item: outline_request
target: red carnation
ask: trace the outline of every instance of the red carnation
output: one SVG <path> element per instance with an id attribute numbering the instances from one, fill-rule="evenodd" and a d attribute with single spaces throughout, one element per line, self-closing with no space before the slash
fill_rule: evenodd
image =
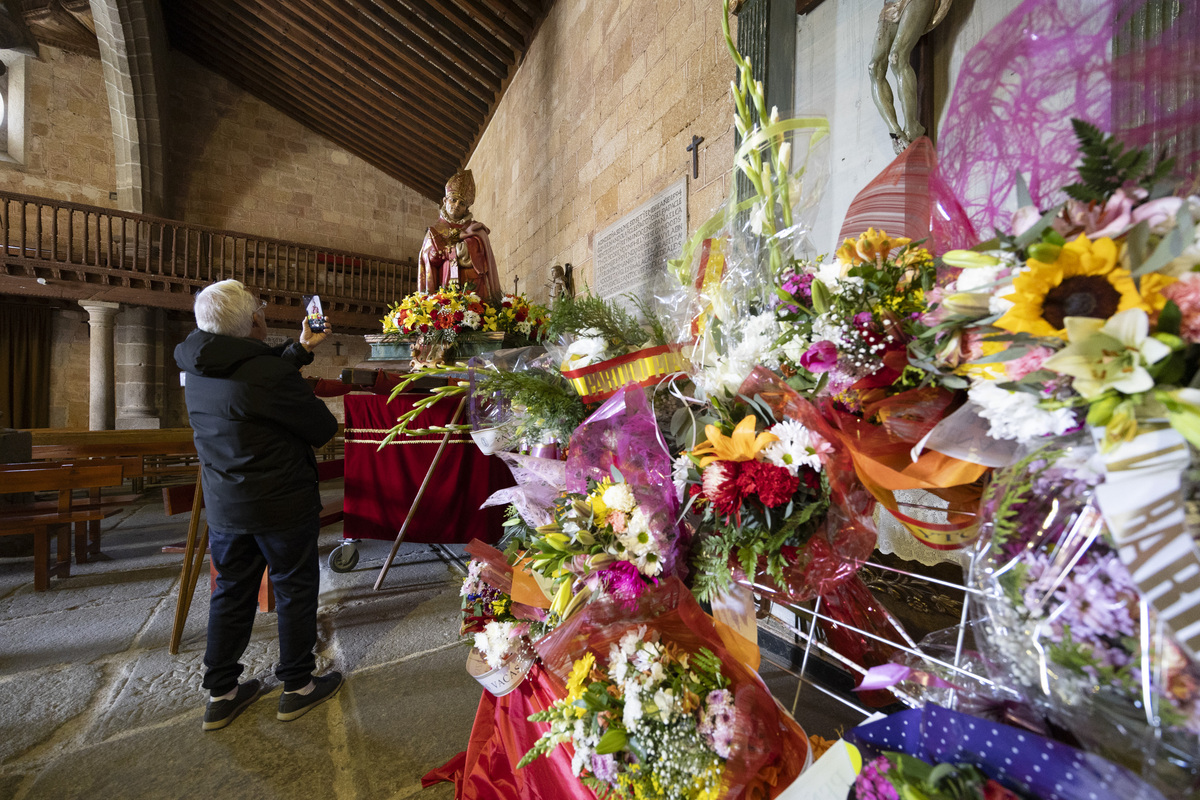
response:
<path id="1" fill-rule="evenodd" d="M 464 312 L 460 311 L 454 312 L 454 322 L 458 323 L 463 321 L 464 317 Z"/>
<path id="2" fill-rule="evenodd" d="M 799 477 L 808 489 L 819 492 L 821 485 L 819 474 L 811 468 L 806 466 L 801 466 L 799 470 Z"/>
<path id="3" fill-rule="evenodd" d="M 714 508 L 718 514 L 729 516 L 739 512 L 745 495 L 740 488 L 738 479 L 740 463 L 725 461 L 716 461 L 705 468 L 702 476 L 704 497 L 713 503 Z"/>
<path id="4" fill-rule="evenodd" d="M 789 502 L 801 484 L 799 477 L 791 475 L 788 469 L 764 462 L 746 462 L 738 479 L 739 488 L 747 494 L 756 493 L 767 508 L 773 508 Z"/>
<path id="5" fill-rule="evenodd" d="M 517 322 L 522 322 L 527 318 L 528 314 L 528 309 L 524 308 L 519 308 L 515 313 L 515 318 Z"/>

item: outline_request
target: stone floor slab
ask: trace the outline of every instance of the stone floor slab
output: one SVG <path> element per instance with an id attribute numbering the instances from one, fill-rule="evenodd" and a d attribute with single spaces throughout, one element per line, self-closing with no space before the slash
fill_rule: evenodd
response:
<path id="1" fill-rule="evenodd" d="M 45 613 L 5 621 L 0 639 L 0 674 L 62 664 L 95 662 L 104 656 L 128 650 L 158 604 L 158 599 L 141 599 L 65 611 L 49 610 Z"/>
<path id="2" fill-rule="evenodd" d="M 88 708 L 99 692 L 102 678 L 101 669 L 88 663 L 57 669 L 23 672 L 0 679 L 0 696 L 4 696 L 4 702 L 0 704 L 0 765 L 10 761 L 50 738 L 59 727 Z M 4 792 L 0 781 L 0 797 L 12 797 Z"/>
<path id="3" fill-rule="evenodd" d="M 391 797 L 465 748 L 481 692 L 480 686 L 465 671 L 466 647 L 451 647 L 394 665 L 351 675 L 345 691 L 348 718 L 354 721 L 348 736 L 350 760 L 355 774 L 360 775 L 368 797 Z M 390 754 L 388 770 L 379 769 L 382 753 Z"/>

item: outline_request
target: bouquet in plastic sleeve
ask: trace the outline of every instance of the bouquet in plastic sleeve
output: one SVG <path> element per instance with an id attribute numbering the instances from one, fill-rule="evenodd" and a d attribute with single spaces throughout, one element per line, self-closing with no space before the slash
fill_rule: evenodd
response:
<path id="1" fill-rule="evenodd" d="M 982 591 L 986 613 L 984 645 L 994 677 L 1019 690 L 1057 724 L 1069 730 L 1085 748 L 1125 765 L 1173 796 L 1196 796 L 1200 787 L 1200 665 L 1189 658 L 1140 591 L 1113 545 L 1097 502 L 1097 488 L 1105 478 L 1092 441 L 1077 436 L 1036 451 L 998 473 L 984 501 L 983 539 L 972 574 L 976 587 Z"/>
<path id="2" fill-rule="evenodd" d="M 536 645 L 548 669 L 562 677 L 575 694 L 550 713 L 551 731 L 538 753 L 565 741 L 574 745 L 577 773 L 589 778 L 589 784 L 618 792 L 617 797 L 755 798 L 775 795 L 798 775 L 808 761 L 808 744 L 802 730 L 775 702 L 757 674 L 728 654 L 716 629 L 680 581 L 672 577 L 642 595 L 632 608 L 609 597 L 595 600 Z"/>
<path id="3" fill-rule="evenodd" d="M 488 306 L 484 314 L 483 331 L 500 331 L 519 339 L 534 343 L 542 342 L 546 337 L 549 325 L 549 312 L 546 308 L 531 302 L 525 294 L 517 294 L 507 293 L 502 296 L 497 306 Z"/>
<path id="4" fill-rule="evenodd" d="M 922 708 L 900 712 L 855 728 L 844 737 L 862 752 L 864 766 L 851 796 L 860 800 L 905 800 L 918 797 L 933 800 L 1089 800 L 1101 797 L 1120 797 L 1129 800 L 1166 800 L 1166 796 L 1120 767 L 1095 756 L 1029 732 L 928 704 Z"/>

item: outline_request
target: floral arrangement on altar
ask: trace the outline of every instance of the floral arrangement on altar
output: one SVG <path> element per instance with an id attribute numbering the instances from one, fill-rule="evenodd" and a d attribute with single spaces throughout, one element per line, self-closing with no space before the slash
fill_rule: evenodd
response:
<path id="1" fill-rule="evenodd" d="M 390 306 L 382 322 L 384 334 L 418 336 L 422 345 L 435 341 L 453 344 L 459 335 L 469 332 L 503 332 L 517 336 L 531 343 L 544 340 L 549 322 L 549 313 L 544 307 L 531 303 L 525 295 L 505 294 L 497 307 L 491 305 L 472 289 L 463 288 L 453 281 L 433 292 L 415 292 Z"/>
<path id="2" fill-rule="evenodd" d="M 730 755 L 738 725 L 734 699 L 720 661 L 708 648 L 691 654 L 662 639 L 657 631 L 640 626 L 630 630 L 608 649 L 606 663 L 598 663 L 595 653 L 586 652 L 574 662 L 566 687 L 566 696 L 530 719 L 549 723 L 549 729 L 520 762 L 521 767 L 563 743 L 573 747 L 572 770 L 602 798 L 685 798 L 689 800 L 714 800 L 720 795 L 723 767 Z"/>

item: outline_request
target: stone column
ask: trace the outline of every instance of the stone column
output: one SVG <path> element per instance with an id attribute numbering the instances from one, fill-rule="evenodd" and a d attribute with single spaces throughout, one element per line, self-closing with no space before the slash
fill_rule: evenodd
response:
<path id="1" fill-rule="evenodd" d="M 115 417 L 114 380 L 114 317 L 120 306 L 116 303 L 80 299 L 79 303 L 89 314 L 90 361 L 89 366 L 89 430 L 110 430 L 114 428 Z"/>
<path id="2" fill-rule="evenodd" d="M 154 310 L 147 307 L 127 307 L 121 314 L 121 323 L 117 330 L 117 354 L 119 385 L 116 429 L 157 429 L 162 427 L 155 403 L 157 388 L 155 348 L 157 339 Z"/>

